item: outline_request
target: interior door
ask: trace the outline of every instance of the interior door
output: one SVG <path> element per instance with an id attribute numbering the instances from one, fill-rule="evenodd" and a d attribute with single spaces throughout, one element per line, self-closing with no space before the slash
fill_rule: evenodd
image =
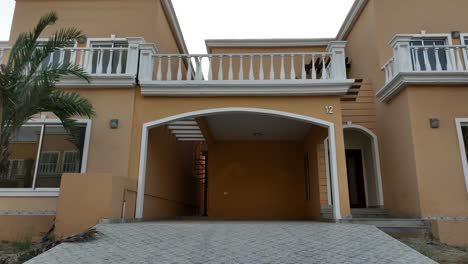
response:
<path id="1" fill-rule="evenodd" d="M 366 208 L 366 200 L 364 180 L 364 172 L 362 156 L 362 151 L 358 149 L 346 149 L 346 160 L 348 180 L 348 188 L 349 192 L 350 204 L 351 208 Z"/>

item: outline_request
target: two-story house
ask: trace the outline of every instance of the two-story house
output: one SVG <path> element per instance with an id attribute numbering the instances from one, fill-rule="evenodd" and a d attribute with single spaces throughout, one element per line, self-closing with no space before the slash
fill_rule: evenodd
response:
<path id="1" fill-rule="evenodd" d="M 16 134 L 9 173 L 6 179 L 0 179 L 0 238 L 14 240 L 35 237 L 48 230 L 55 222 L 55 233 L 60 236 L 80 231 L 97 223 L 99 218 L 122 219 L 163 219 L 187 216 L 205 216 L 217 219 L 301 219 L 349 222 L 367 216 L 391 219 L 413 219 L 430 223 L 432 234 L 445 243 L 461 245 L 468 243 L 468 83 L 468 22 L 465 17 L 468 2 L 461 0 L 444 1 L 440 0 L 356 0 L 335 39 L 288 39 L 206 40 L 207 54 L 188 54 L 171 0 L 108 0 L 104 1 L 42 0 L 17 0 L 9 43 L 0 46 L 0 56 L 4 59 L 17 35 L 32 28 L 40 16 L 52 10 L 58 11 L 60 19 L 53 29 L 72 26 L 82 29 L 87 37 L 53 54 L 46 63 L 69 61 L 81 65 L 91 76 L 90 83 L 66 77 L 57 84 L 65 90 L 78 92 L 92 102 L 97 114 L 92 120 L 77 118 L 83 127 L 81 140 L 72 144 L 57 118 L 49 113 L 40 113 Z"/>

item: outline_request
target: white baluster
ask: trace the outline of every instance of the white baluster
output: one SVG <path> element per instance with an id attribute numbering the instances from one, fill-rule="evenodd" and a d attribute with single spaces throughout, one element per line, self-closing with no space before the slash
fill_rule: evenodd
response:
<path id="1" fill-rule="evenodd" d="M 272 53 L 270 56 L 270 80 L 274 80 L 275 77 L 274 74 L 275 76 L 274 71 L 274 66 L 273 62 L 274 56 Z"/>
<path id="2" fill-rule="evenodd" d="M 178 55 L 178 66 L 177 75 L 177 79 L 179 82 L 182 78 L 182 68 L 181 70 L 182 62 L 182 56 L 180 55 Z"/>
<path id="3" fill-rule="evenodd" d="M 156 77 L 158 81 L 161 81 L 162 79 L 162 61 L 163 57 L 161 56 L 157 56 L 158 60 L 158 68 Z"/>
<path id="4" fill-rule="evenodd" d="M 58 63 L 59 65 L 63 64 L 64 61 L 65 51 L 62 47 L 60 50 L 59 48 L 59 63 Z"/>
<path id="5" fill-rule="evenodd" d="M 172 80 L 172 58 L 173 57 L 169 56 L 167 58 L 167 67 L 166 76 L 166 80 Z"/>
<path id="6" fill-rule="evenodd" d="M 464 49 L 462 53 L 463 55 L 463 59 L 465 67 L 465 68 L 468 72 L 468 59 L 467 61 L 468 53 L 468 47 L 465 47 L 461 49 Z"/>
<path id="7" fill-rule="evenodd" d="M 122 70 L 122 57 L 123 49 L 117 49 L 118 54 L 117 61 L 116 74 L 120 74 L 123 73 Z"/>
<path id="8" fill-rule="evenodd" d="M 190 81 L 192 78 L 192 69 L 191 56 L 189 55 L 187 55 L 187 61 L 188 65 L 187 74 L 187 81 Z"/>
<path id="9" fill-rule="evenodd" d="M 291 80 L 295 79 L 295 69 L 294 56 L 296 55 L 292 54 L 291 55 L 291 65 L 290 78 Z"/>
<path id="10" fill-rule="evenodd" d="M 436 71 L 442 71 L 442 69 L 439 56 L 439 48 L 434 45 L 435 56 L 436 62 Z"/>
<path id="11" fill-rule="evenodd" d="M 212 78 L 212 55 L 210 54 L 209 53 L 208 58 L 209 67 L 208 80 L 210 80 L 211 82 Z"/>
<path id="12" fill-rule="evenodd" d="M 414 66 L 415 71 L 421 71 L 421 66 L 419 58 L 419 49 L 420 48 L 416 47 L 412 50 L 414 50 L 415 56 L 415 68 Z"/>
<path id="13" fill-rule="evenodd" d="M 315 57 L 316 56 L 312 55 L 311 62 L 312 66 L 311 67 L 311 78 L 312 80 L 316 80 L 317 78 L 315 64 Z"/>
<path id="14" fill-rule="evenodd" d="M 301 57 L 301 76 L 302 80 L 305 80 L 306 78 L 305 63 L 305 54 L 302 54 Z"/>
<path id="15" fill-rule="evenodd" d="M 4 49 L 0 49 L 0 64 L 3 63 L 4 51 Z"/>
<path id="16" fill-rule="evenodd" d="M 281 59 L 280 64 L 281 62 L 280 69 L 280 79 L 283 80 L 285 79 L 284 63 L 284 54 L 281 54 L 280 57 Z"/>
<path id="17" fill-rule="evenodd" d="M 321 78 L 323 79 L 327 79 L 328 75 L 327 77 L 326 61 L 326 55 L 324 54 L 322 54 L 322 74 Z"/>
<path id="18" fill-rule="evenodd" d="M 94 49 L 88 49 L 86 50 L 87 54 L 86 56 L 87 60 L 87 64 L 88 64 L 86 68 L 87 68 L 89 73 L 93 72 L 92 71 L 92 66 L 93 68 L 92 62 L 93 64 Z M 97 65 L 96 63 L 96 73 L 98 72 Z M 98 51 L 97 50 L 96 55 L 98 55 Z M 98 57 L 97 58 L 98 60 Z"/>
<path id="19" fill-rule="evenodd" d="M 218 76 L 218 80 L 223 80 L 223 55 L 219 55 L 219 63 Z"/>
<path id="20" fill-rule="evenodd" d="M 253 66 L 253 61 L 254 57 L 251 53 L 250 57 L 249 70 L 249 80 L 253 80 L 255 79 L 254 75 Z"/>
<path id="21" fill-rule="evenodd" d="M 49 60 L 47 66 L 50 66 L 52 63 L 54 55 L 54 52 L 53 52 L 49 54 Z"/>
<path id="22" fill-rule="evenodd" d="M 103 49 L 99 49 L 98 54 L 99 61 L 98 62 L 98 66 L 96 70 L 96 73 L 102 73 L 104 72 L 103 63 L 103 58 L 104 52 L 103 54 Z"/>
<path id="23" fill-rule="evenodd" d="M 462 64 L 460 55 L 460 51 L 459 47 L 455 47 L 455 52 L 457 64 L 457 71 L 463 71 L 463 66 Z"/>
<path id="24" fill-rule="evenodd" d="M 112 48 L 110 49 L 109 50 L 109 59 L 106 71 L 107 74 L 111 74 L 112 73 L 113 55 L 114 49 Z"/>
<path id="25" fill-rule="evenodd" d="M 263 61 L 263 54 L 260 54 L 260 63 L 259 76 L 259 80 L 264 80 L 264 76 Z"/>
<path id="26" fill-rule="evenodd" d="M 83 49 L 81 51 L 80 49 L 80 53 L 79 66 L 83 68 L 84 68 L 84 60 L 86 51 L 87 50 Z M 86 70 L 85 68 L 84 70 Z"/>
<path id="27" fill-rule="evenodd" d="M 243 76 L 243 55 L 240 55 L 239 62 L 240 63 L 239 70 L 239 80 L 243 80 L 244 79 Z"/>
<path id="28" fill-rule="evenodd" d="M 202 80 L 202 61 L 203 57 L 202 56 L 198 57 L 197 55 L 196 60 L 197 65 L 196 72 L 196 80 Z"/>
<path id="29" fill-rule="evenodd" d="M 70 50 L 70 59 L 69 63 L 71 64 L 75 64 L 76 60 L 76 49 L 72 48 Z"/>
<path id="30" fill-rule="evenodd" d="M 450 48 L 448 47 L 444 47 L 445 54 L 447 61 L 447 71 L 453 71 L 454 67 L 453 58 L 452 60 L 453 56 L 451 55 Z"/>
<path id="31" fill-rule="evenodd" d="M 228 80 L 232 80 L 233 78 L 232 60 L 232 55 L 229 55 L 229 63 L 228 76 Z"/>
<path id="32" fill-rule="evenodd" d="M 427 71 L 432 71 L 432 70 L 429 60 L 428 51 L 428 47 L 424 47 L 423 50 L 423 54 L 424 62 L 426 70 Z"/>

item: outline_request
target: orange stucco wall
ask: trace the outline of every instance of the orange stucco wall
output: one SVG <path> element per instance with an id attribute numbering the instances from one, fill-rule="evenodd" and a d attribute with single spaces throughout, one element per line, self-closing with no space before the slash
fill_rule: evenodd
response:
<path id="1" fill-rule="evenodd" d="M 109 174 L 63 174 L 60 189 L 60 195 L 58 199 L 57 209 L 54 234 L 58 237 L 65 237 L 80 232 L 97 224 L 100 218 L 104 218 L 113 219 L 133 217 L 134 209 L 132 202 L 134 202 L 133 194 L 136 184 L 126 177 L 120 177 Z M 126 201 L 126 206 L 124 211 L 124 201 Z"/>
<path id="2" fill-rule="evenodd" d="M 301 219 L 305 217 L 304 210 L 304 171 L 302 142 L 219 142 L 208 145 L 208 191 L 208 215 L 214 217 L 274 218 L 286 218 Z"/>
<path id="3" fill-rule="evenodd" d="M 194 157 L 196 146 L 194 142 L 182 142 L 177 140 L 165 126 L 160 126 L 150 130 L 148 141 L 147 167 L 146 176 L 145 187 L 144 218 L 165 218 L 179 216 L 196 215 L 200 214 L 200 203 L 199 194 L 201 190 L 201 182 L 195 177 L 193 169 Z"/>
<path id="4" fill-rule="evenodd" d="M 324 195 L 326 198 L 326 178 L 324 187 L 324 172 L 321 164 L 324 160 L 322 159 L 323 149 L 323 142 L 327 136 L 327 130 L 321 127 L 313 126 L 310 130 L 304 141 L 304 146 L 303 151 L 308 154 L 309 172 L 310 184 L 309 188 L 310 196 L 308 201 L 306 201 L 306 214 L 309 219 L 320 220 L 320 209 L 322 204 L 327 204 L 327 201 L 324 202 Z M 346 183 L 340 182 L 340 184 L 348 184 Z"/>

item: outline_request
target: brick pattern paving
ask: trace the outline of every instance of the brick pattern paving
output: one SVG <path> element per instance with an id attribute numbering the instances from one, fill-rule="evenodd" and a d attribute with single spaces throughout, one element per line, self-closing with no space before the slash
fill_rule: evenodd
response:
<path id="1" fill-rule="evenodd" d="M 150 222 L 119 224 L 98 224 L 97 229 L 103 233 L 102 237 L 95 241 L 83 243 L 70 243 L 62 244 L 26 263 L 155 263 L 436 263 L 382 232 L 373 226 L 350 224 L 336 224 L 305 222 L 253 222 L 163 221 L 161 222 Z"/>

